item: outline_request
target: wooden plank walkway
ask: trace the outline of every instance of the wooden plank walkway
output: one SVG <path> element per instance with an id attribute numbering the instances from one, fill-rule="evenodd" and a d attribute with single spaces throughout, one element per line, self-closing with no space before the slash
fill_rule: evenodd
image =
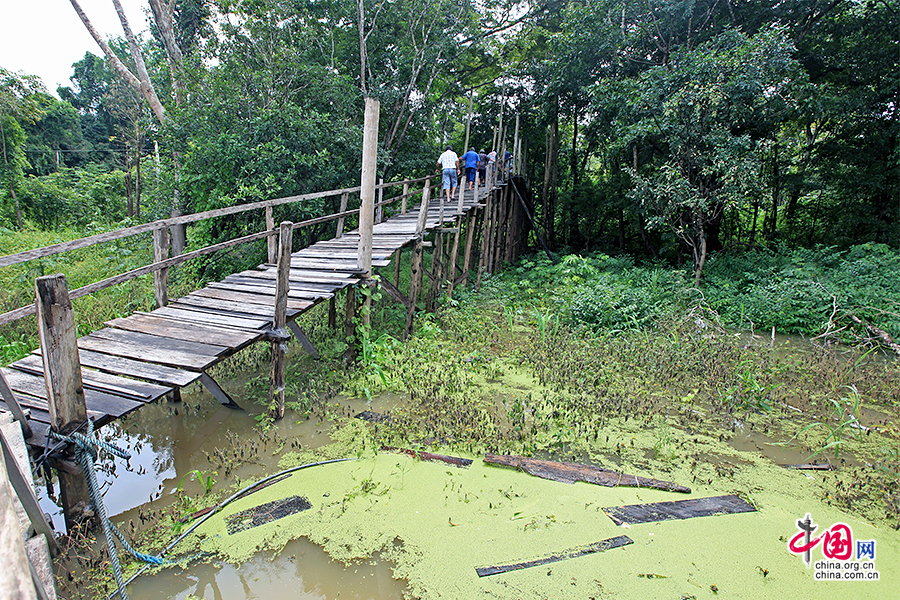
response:
<path id="1" fill-rule="evenodd" d="M 148 313 L 141 312 L 106 322 L 107 327 L 77 340 L 88 415 L 100 426 L 199 380 L 224 404 L 232 402 L 206 373 L 208 369 L 246 346 L 265 339 L 272 328 L 277 272 L 277 265 L 263 264 L 255 269 L 233 274 Z M 339 291 L 359 283 L 361 272 L 357 265 L 358 231 L 352 231 L 337 238 L 320 242 L 292 254 L 287 316 L 289 323 L 318 303 L 333 298 Z M 31 446 L 46 447 L 54 445 L 49 441 L 50 416 L 39 348 L 30 356 L 15 362 L 1 371 L 22 408 L 30 411 L 30 423 L 35 434 L 27 441 Z M 372 268 L 387 267 L 396 251 L 416 240 L 419 206 L 373 226 Z M 459 199 L 449 202 L 434 199 L 429 204 L 424 233 L 456 220 Z M 467 191 L 464 198 L 462 216 L 480 205 L 474 193 Z"/>

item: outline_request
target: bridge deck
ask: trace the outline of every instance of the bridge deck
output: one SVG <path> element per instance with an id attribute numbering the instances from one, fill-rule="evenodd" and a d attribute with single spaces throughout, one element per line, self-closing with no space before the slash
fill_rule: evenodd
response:
<path id="1" fill-rule="evenodd" d="M 204 373 L 209 368 L 248 345 L 264 339 L 272 327 L 277 271 L 276 265 L 264 264 L 255 269 L 233 274 L 148 313 L 141 312 L 106 322 L 107 327 L 77 340 L 88 415 L 100 426 L 200 379 L 222 401 L 217 385 Z M 287 316 L 289 323 L 307 310 L 360 280 L 361 271 L 357 266 L 358 231 L 352 231 L 339 238 L 319 242 L 292 254 Z M 1 371 L 22 408 L 30 410 L 30 422 L 34 434 L 27 442 L 34 446 L 48 446 L 50 419 L 42 361 L 39 348 L 30 356 L 15 362 Z M 394 252 L 415 240 L 419 206 L 405 214 L 397 215 L 373 227 L 372 267 L 389 266 Z M 429 204 L 425 232 L 456 220 L 458 201 L 440 203 L 437 198 Z M 463 215 L 479 205 L 476 195 L 467 190 L 463 205 Z"/>

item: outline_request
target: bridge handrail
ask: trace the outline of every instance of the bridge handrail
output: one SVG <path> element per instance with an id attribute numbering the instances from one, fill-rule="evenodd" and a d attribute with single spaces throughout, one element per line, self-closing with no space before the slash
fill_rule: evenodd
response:
<path id="1" fill-rule="evenodd" d="M 191 223 L 207 219 L 234 214 L 306 200 L 359 192 L 360 186 L 312 193 L 261 201 L 159 220 L 48 246 L 20 252 L 0 257 L 0 268 L 11 266 L 32 260 L 123 238 L 177 225 Z M 429 177 L 377 184 L 375 189 L 422 182 Z M 402 197 L 402 195 L 379 203 L 383 205 Z M 332 218 L 339 218 L 340 214 L 334 214 Z M 359 210 L 347 211 L 351 214 Z"/>
<path id="2" fill-rule="evenodd" d="M 17 264 L 40 258 L 177 225 L 305 200 L 358 192 L 360 187 L 354 187 L 273 199 L 165 219 L 49 246 L 0 257 L 0 268 Z M 129 280 L 165 269 L 216 251 L 278 235 L 279 231 L 275 228 L 232 239 L 137 268 L 87 285 L 69 292 L 70 301 Z M 356 208 L 295 223 L 291 228 L 296 229 L 330 221 L 358 213 L 360 209 Z M 34 314 L 36 310 L 34 303 L 0 314 L 0 326 Z M 376 189 L 427 181 L 431 177 L 377 184 Z M 376 203 L 376 208 L 419 193 L 417 190 Z"/>

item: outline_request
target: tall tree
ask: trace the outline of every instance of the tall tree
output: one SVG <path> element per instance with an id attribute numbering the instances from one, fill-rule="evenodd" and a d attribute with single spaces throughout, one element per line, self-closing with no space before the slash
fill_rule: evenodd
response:
<path id="1" fill-rule="evenodd" d="M 19 229 L 24 228 L 24 221 L 16 190 L 16 188 L 24 175 L 24 169 L 27 164 L 24 148 L 26 137 L 20 123 L 34 123 L 42 114 L 38 95 L 45 91 L 38 77 L 21 74 L 16 74 L 0 67 L 0 151 L 2 151 L 2 170 L 0 176 L 4 181 L 3 191 L 8 191 L 13 202 L 15 215 Z"/>

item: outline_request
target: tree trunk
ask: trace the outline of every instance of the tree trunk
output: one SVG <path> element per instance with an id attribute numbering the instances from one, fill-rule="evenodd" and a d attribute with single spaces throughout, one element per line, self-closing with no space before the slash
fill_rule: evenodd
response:
<path id="1" fill-rule="evenodd" d="M 0 120 L 0 141 L 2 141 L 2 147 L 4 163 L 8 176 L 8 187 L 12 198 L 13 198 L 16 217 L 19 230 L 24 228 L 23 218 L 18 200 L 14 190 L 12 172 L 9 165 L 7 154 L 7 148 L 5 136 L 5 131 L 2 120 Z"/>
<path id="2" fill-rule="evenodd" d="M 570 167 L 572 174 L 572 184 L 573 200 L 577 191 L 579 180 L 577 153 L 578 125 L 578 107 L 576 106 L 573 110 L 573 127 L 572 146 L 570 160 Z"/>

